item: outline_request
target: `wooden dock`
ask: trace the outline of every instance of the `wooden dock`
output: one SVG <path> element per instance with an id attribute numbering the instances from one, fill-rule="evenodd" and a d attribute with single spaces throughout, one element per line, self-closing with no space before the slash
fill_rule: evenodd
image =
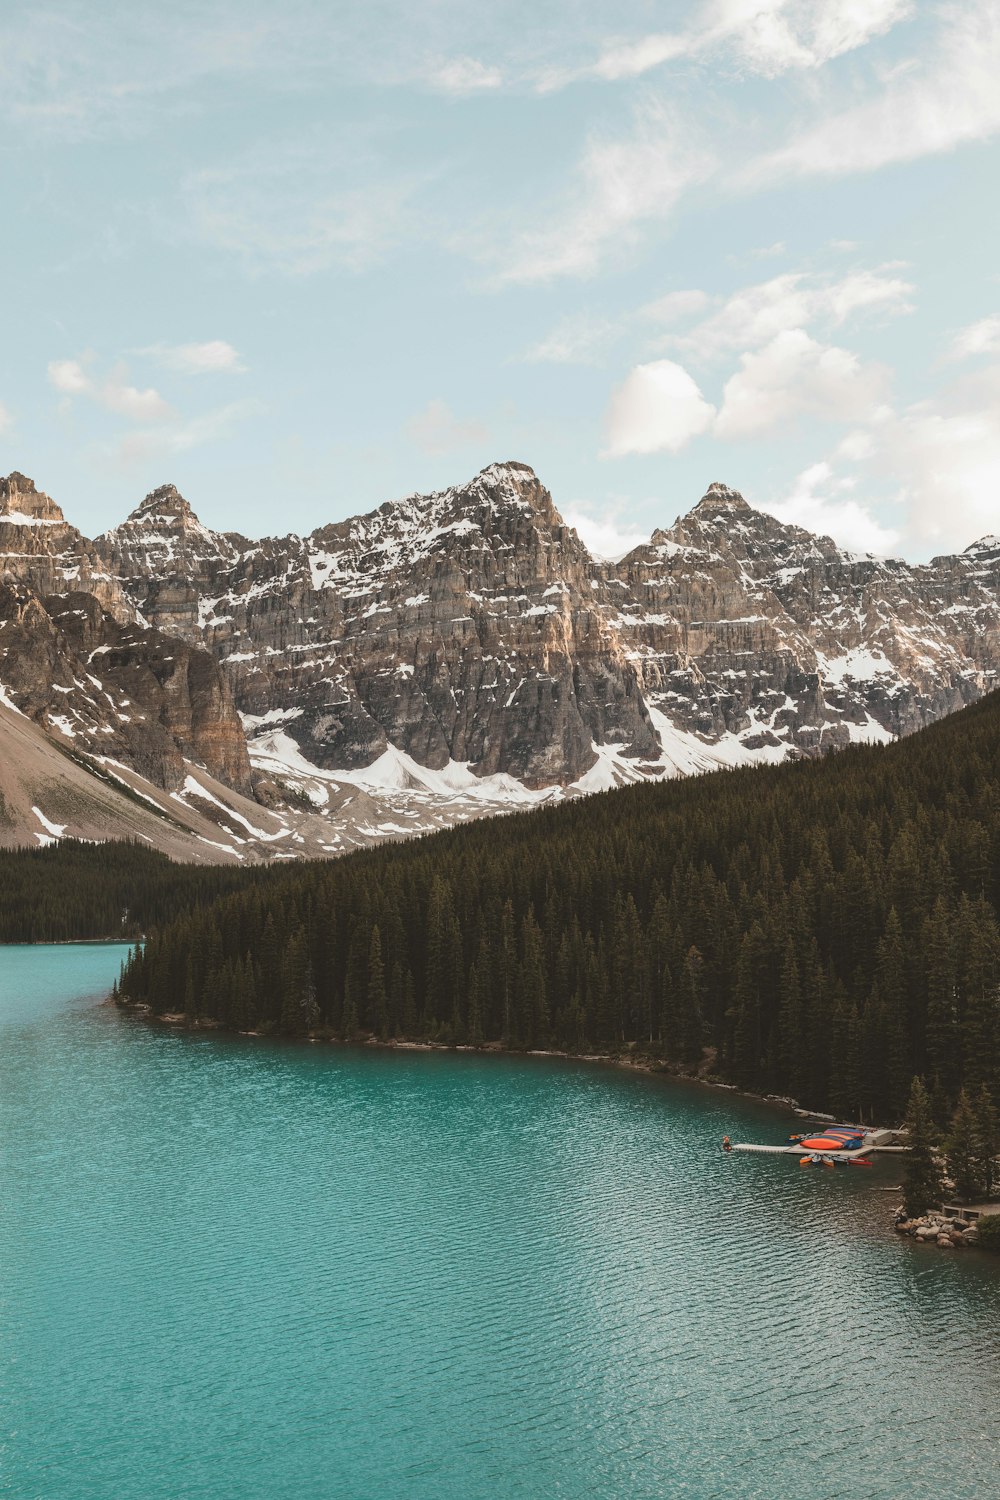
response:
<path id="1" fill-rule="evenodd" d="M 983 1216 L 1000 1215 L 1000 1202 L 983 1202 L 975 1204 L 966 1204 L 944 1203 L 941 1211 L 945 1216 L 959 1218 L 974 1222 Z"/>
<path id="2" fill-rule="evenodd" d="M 732 1152 L 745 1152 L 761 1154 L 779 1154 L 797 1156 L 825 1156 L 846 1160 L 868 1156 L 873 1152 L 888 1153 L 905 1153 L 909 1148 L 902 1143 L 906 1132 L 884 1128 L 867 1131 L 860 1147 L 853 1150 L 844 1149 L 835 1151 L 819 1152 L 796 1143 L 777 1145 L 750 1143 L 731 1143 Z"/>

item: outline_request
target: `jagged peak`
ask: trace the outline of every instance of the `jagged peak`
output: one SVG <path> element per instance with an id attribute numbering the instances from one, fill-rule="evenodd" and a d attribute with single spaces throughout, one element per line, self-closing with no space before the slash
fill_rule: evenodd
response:
<path id="1" fill-rule="evenodd" d="M 472 504 L 480 500 L 484 491 L 492 493 L 499 491 L 502 496 L 505 491 L 520 501 L 540 497 L 547 493 L 534 470 L 529 465 L 513 460 L 494 462 L 486 466 L 470 479 L 451 486 L 435 495 L 423 497 L 432 500 L 437 499 L 438 495 L 461 502 L 467 497 Z"/>
<path id="2" fill-rule="evenodd" d="M 32 479 L 16 470 L 5 476 L 0 476 L 0 517 L 52 523 L 64 522 L 64 515 L 59 506 L 46 494 L 38 489 Z"/>
<path id="3" fill-rule="evenodd" d="M 1000 549 L 1000 537 L 993 534 L 987 534 L 972 542 L 965 550 L 966 554 L 981 552 L 993 552 Z"/>
<path id="4" fill-rule="evenodd" d="M 124 526 L 130 528 L 142 528 L 144 532 L 179 533 L 193 533 L 207 538 L 217 535 L 203 525 L 187 500 L 171 482 L 157 487 L 146 495 L 143 500 L 127 517 Z M 122 528 L 115 528 L 109 537 Z"/>
<path id="5" fill-rule="evenodd" d="M 724 509 L 731 510 L 749 511 L 751 507 L 740 492 L 720 481 L 712 481 L 702 498 L 694 508 L 695 512 Z"/>
<path id="6" fill-rule="evenodd" d="M 130 521 L 146 521 L 152 516 L 167 517 L 185 522 L 192 521 L 200 525 L 189 503 L 180 493 L 174 484 L 166 483 L 149 492 L 142 501 L 129 516 Z"/>
<path id="7" fill-rule="evenodd" d="M 533 469 L 527 464 L 511 460 L 492 462 L 469 479 L 433 492 L 415 492 L 396 500 L 386 502 L 371 514 L 338 524 L 349 526 L 356 520 L 366 524 L 376 517 L 390 519 L 404 512 L 418 512 L 431 518 L 446 511 L 480 509 L 485 502 L 491 506 L 506 501 L 545 512 L 550 517 L 558 516 L 550 497 Z"/>
<path id="8" fill-rule="evenodd" d="M 475 478 L 488 481 L 498 479 L 514 477 L 517 482 L 524 482 L 525 477 L 537 481 L 537 475 L 531 466 L 520 461 L 514 460 L 496 461 L 483 468 Z"/>

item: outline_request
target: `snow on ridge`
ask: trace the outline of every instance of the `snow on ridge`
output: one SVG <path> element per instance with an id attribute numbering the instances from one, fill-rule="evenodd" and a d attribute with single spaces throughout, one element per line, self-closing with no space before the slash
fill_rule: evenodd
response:
<path id="1" fill-rule="evenodd" d="M 20 526 L 40 527 L 45 526 L 57 526 L 67 524 L 60 518 L 45 518 L 18 511 L 11 511 L 7 512 L 0 512 L 0 524 L 10 524 Z"/>
<path id="2" fill-rule="evenodd" d="M 292 721 L 297 718 L 302 716 L 304 709 L 299 707 L 290 709 L 283 709 L 275 708 L 262 715 L 256 715 L 240 712 L 240 716 L 244 729 L 248 736 L 255 735 L 263 728 L 268 726 L 273 727 Z"/>

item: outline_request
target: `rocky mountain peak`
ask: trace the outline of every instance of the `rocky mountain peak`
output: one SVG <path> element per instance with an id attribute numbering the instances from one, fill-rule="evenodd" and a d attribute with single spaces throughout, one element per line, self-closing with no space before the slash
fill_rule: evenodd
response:
<path id="1" fill-rule="evenodd" d="M 7 476 L 0 476 L 0 518 L 9 521 L 23 521 L 47 523 L 64 523 L 64 516 L 59 506 L 46 494 L 38 490 L 33 480 L 18 471 L 13 471 Z"/>
<path id="2" fill-rule="evenodd" d="M 987 534 L 970 544 L 965 550 L 965 554 L 994 553 L 1000 550 L 1000 537 L 992 534 Z"/>
<path id="3" fill-rule="evenodd" d="M 190 527 L 201 529 L 201 524 L 188 502 L 180 493 L 174 484 L 170 483 L 159 486 L 150 492 L 128 518 L 128 522 L 139 523 L 149 526 Z"/>
<path id="4" fill-rule="evenodd" d="M 444 498 L 457 509 L 473 510 L 482 508 L 484 501 L 493 509 L 507 505 L 530 506 L 534 509 L 545 511 L 551 508 L 551 499 L 535 473 L 528 465 L 515 461 L 498 461 L 487 466 L 469 481 L 452 487 L 446 491 L 422 498 L 432 504 Z"/>
<path id="5" fill-rule="evenodd" d="M 752 509 L 740 492 L 721 482 L 715 481 L 710 484 L 705 494 L 694 508 L 694 513 L 704 514 L 708 512 L 724 510 L 748 512 Z"/>

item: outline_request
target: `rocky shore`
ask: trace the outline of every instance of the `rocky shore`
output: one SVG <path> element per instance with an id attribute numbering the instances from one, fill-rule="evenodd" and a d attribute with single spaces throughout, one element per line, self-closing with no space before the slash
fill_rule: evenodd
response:
<path id="1" fill-rule="evenodd" d="M 923 1244 L 935 1244 L 942 1248 L 959 1248 L 977 1245 L 979 1234 L 975 1221 L 937 1211 L 930 1211 L 924 1215 L 913 1218 L 907 1216 L 905 1209 L 901 1206 L 895 1213 L 895 1229 L 897 1233 L 908 1235 Z"/>

